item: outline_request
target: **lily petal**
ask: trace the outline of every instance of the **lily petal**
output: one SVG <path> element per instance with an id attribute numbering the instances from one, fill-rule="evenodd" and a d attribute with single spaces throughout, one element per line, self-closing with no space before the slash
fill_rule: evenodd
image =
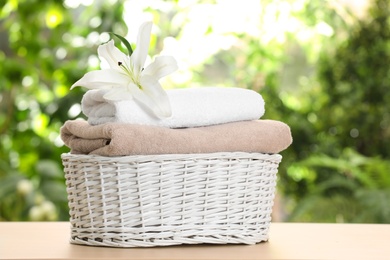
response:
<path id="1" fill-rule="evenodd" d="M 114 44 L 114 40 L 110 40 L 110 41 L 106 43 L 99 46 L 97 52 L 98 50 L 98 55 L 100 59 L 104 59 L 109 64 L 110 68 L 115 69 L 119 69 L 118 61 L 119 62 L 125 62 L 128 57 L 117 48 L 116 48 Z"/>
<path id="2" fill-rule="evenodd" d="M 128 100 L 132 100 L 133 98 L 131 94 L 128 91 L 126 87 L 113 87 L 104 94 L 103 97 L 104 99 L 114 101 Z"/>
<path id="3" fill-rule="evenodd" d="M 158 79 L 159 79 L 169 74 L 170 74 L 178 69 L 178 66 L 176 60 L 171 56 L 157 56 L 154 61 L 146 67 L 142 73 L 143 74 L 150 75 Z"/>
<path id="4" fill-rule="evenodd" d="M 72 89 L 77 86 L 81 86 L 90 89 L 101 89 L 110 88 L 113 86 L 126 86 L 129 81 L 129 77 L 122 73 L 121 73 L 114 69 L 107 69 L 101 70 L 91 71 L 87 73 L 79 80 L 72 85 L 71 88 Z"/>
<path id="5" fill-rule="evenodd" d="M 137 38 L 136 47 L 133 53 L 130 58 L 131 59 L 131 63 L 134 69 L 134 73 L 139 74 L 143 68 L 146 58 L 148 54 L 148 51 L 150 43 L 150 38 L 152 27 L 152 22 L 146 22 L 141 25 L 139 29 Z"/>
<path id="6" fill-rule="evenodd" d="M 144 95 L 138 95 L 133 97 L 148 106 L 154 113 L 157 117 L 162 118 L 167 118 L 172 116 L 172 112 L 170 103 L 169 98 L 167 94 L 162 87 L 156 78 L 148 75 L 143 75 L 140 80 L 141 85 L 144 90 L 140 92 Z"/>

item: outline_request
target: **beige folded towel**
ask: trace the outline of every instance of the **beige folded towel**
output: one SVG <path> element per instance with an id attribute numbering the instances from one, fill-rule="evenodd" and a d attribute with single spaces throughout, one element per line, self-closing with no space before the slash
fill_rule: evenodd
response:
<path id="1" fill-rule="evenodd" d="M 201 153 L 226 152 L 248 152 L 271 153 L 279 153 L 288 147 L 292 142 L 292 138 L 289 126 L 281 122 L 272 120 L 261 120 L 237 122 L 204 127 L 191 128 L 171 129 L 163 127 L 118 123 L 109 123 L 93 126 L 82 120 L 66 121 L 61 130 L 61 137 L 65 144 L 71 149 L 71 153 L 80 154 L 92 154 L 106 156 L 144 155 L 157 154 L 178 154 Z"/>

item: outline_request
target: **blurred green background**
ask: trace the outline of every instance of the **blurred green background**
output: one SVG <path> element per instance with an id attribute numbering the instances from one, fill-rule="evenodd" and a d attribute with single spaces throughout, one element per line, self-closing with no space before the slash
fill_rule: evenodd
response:
<path id="1" fill-rule="evenodd" d="M 59 129 L 66 120 L 82 117 L 80 102 L 85 89 L 79 88 L 70 91 L 69 87 L 85 73 L 99 68 L 96 46 L 109 40 L 108 32 L 115 32 L 134 42 L 138 27 L 143 21 L 152 19 L 155 24 L 149 53 L 152 57 L 160 52 L 175 56 L 181 69 L 163 81 L 164 88 L 180 88 L 192 86 L 232 86 L 252 89 L 261 93 L 266 102 L 266 118 L 284 121 L 291 126 L 294 139 L 293 145 L 282 153 L 274 218 L 277 221 L 390 223 L 390 5 L 388 0 L 347 1 L 299 0 L 228 1 L 184 0 L 171 1 L 155 0 L 102 1 L 56 0 L 11 0 L 1 1 L 0 13 L 0 221 L 68 220 L 67 199 L 60 154 L 68 151 L 59 137 Z"/>

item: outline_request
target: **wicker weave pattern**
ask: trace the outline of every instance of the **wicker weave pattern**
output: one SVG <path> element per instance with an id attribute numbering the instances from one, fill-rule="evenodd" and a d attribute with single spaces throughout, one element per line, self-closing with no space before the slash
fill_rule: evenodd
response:
<path id="1" fill-rule="evenodd" d="M 71 242 L 78 244 L 119 247 L 139 247 L 207 243 L 217 244 L 226 243 L 235 243 L 252 244 L 267 240 L 275 189 L 277 168 L 281 159 L 280 155 L 241 153 L 232 153 L 194 154 L 110 157 L 64 154 L 62 156 L 65 172 L 70 211 L 71 233 Z"/>

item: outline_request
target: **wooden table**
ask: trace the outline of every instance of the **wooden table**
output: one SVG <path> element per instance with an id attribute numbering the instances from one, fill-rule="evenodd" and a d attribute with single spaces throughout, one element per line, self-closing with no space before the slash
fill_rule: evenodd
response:
<path id="1" fill-rule="evenodd" d="M 173 259 L 296 259 L 390 259 L 390 224 L 383 225 L 375 224 L 335 224 L 271 223 L 270 240 L 256 245 L 195 245 L 149 248 L 113 248 L 73 245 L 69 243 L 70 227 L 69 222 L 0 222 L 0 259 Z"/>

